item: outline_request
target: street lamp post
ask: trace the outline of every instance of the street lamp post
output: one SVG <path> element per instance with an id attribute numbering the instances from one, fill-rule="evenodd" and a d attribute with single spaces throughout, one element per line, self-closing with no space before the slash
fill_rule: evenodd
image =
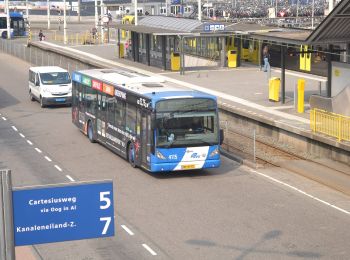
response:
<path id="1" fill-rule="evenodd" d="M 198 20 L 201 21 L 202 19 L 202 13 L 201 4 L 201 0 L 198 0 Z"/>
<path id="2" fill-rule="evenodd" d="M 101 32 L 100 30 L 101 38 L 101 42 L 104 43 L 104 33 L 103 18 L 105 14 L 104 11 L 104 5 L 103 0 L 101 0 L 100 4 L 100 8 L 101 22 L 100 20 L 101 26 Z"/>
<path id="3" fill-rule="evenodd" d="M 50 4 L 49 0 L 47 0 L 47 18 L 48 22 L 47 29 L 50 30 Z"/>
<path id="4" fill-rule="evenodd" d="M 28 0 L 26 0 L 26 10 L 27 20 L 29 23 L 29 11 Z"/>
<path id="5" fill-rule="evenodd" d="M 312 15 L 311 28 L 314 29 L 314 10 L 315 12 L 314 8 L 315 2 L 314 0 L 312 2 Z"/>
<path id="6" fill-rule="evenodd" d="M 98 25 L 98 2 L 99 1 L 95 0 L 95 27 L 97 31 Z"/>
<path id="7" fill-rule="evenodd" d="M 138 16 L 137 7 L 138 9 L 137 5 L 137 3 L 138 5 L 137 0 L 133 0 L 135 1 L 134 5 L 135 9 L 135 26 L 139 25 L 138 24 Z"/>
<path id="8" fill-rule="evenodd" d="M 6 0 L 5 3 L 6 14 L 7 28 L 7 39 L 10 39 L 11 37 L 10 21 L 10 15 L 9 4 L 9 0 Z"/>
<path id="9" fill-rule="evenodd" d="M 64 5 L 63 9 L 64 7 L 63 11 L 64 17 L 63 16 L 64 24 L 64 44 L 67 44 L 67 30 L 66 15 L 66 0 L 64 0 Z"/>

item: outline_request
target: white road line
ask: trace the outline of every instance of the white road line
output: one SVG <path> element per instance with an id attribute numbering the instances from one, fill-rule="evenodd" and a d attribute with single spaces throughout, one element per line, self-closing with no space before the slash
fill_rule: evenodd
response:
<path id="1" fill-rule="evenodd" d="M 16 127 L 14 126 L 12 126 L 13 130 L 17 132 L 18 131 Z"/>
<path id="2" fill-rule="evenodd" d="M 133 236 L 134 234 L 127 226 L 123 225 L 120 226 L 130 235 Z"/>
<path id="3" fill-rule="evenodd" d="M 74 182 L 75 181 L 71 176 L 67 175 L 66 176 L 70 181 Z"/>
<path id="4" fill-rule="evenodd" d="M 142 244 L 143 247 L 148 251 L 150 251 L 148 252 L 154 256 L 158 254 L 150 248 L 147 244 Z"/>
<path id="5" fill-rule="evenodd" d="M 4 117 L 1 118 L 5 121 L 8 120 Z"/>
<path id="6" fill-rule="evenodd" d="M 251 172 L 255 173 L 268 179 L 275 182 L 290 188 L 302 194 L 315 200 L 319 202 L 335 209 L 348 215 L 350 215 L 350 212 L 341 208 L 338 207 L 330 203 L 316 197 L 301 190 L 293 186 L 278 180 L 272 177 L 254 170 L 251 170 Z"/>
<path id="7" fill-rule="evenodd" d="M 52 161 L 51 158 L 50 158 L 47 156 L 45 156 L 45 159 L 50 162 Z"/>
<path id="8" fill-rule="evenodd" d="M 23 138 L 25 138 L 25 136 L 21 133 L 18 134 Z"/>
<path id="9" fill-rule="evenodd" d="M 58 171 L 62 172 L 62 170 L 58 165 L 54 165 L 54 166 Z"/>
<path id="10" fill-rule="evenodd" d="M 29 145 L 33 145 L 33 143 L 29 140 L 27 140 L 27 142 Z"/>
<path id="11" fill-rule="evenodd" d="M 42 153 L 42 152 L 39 148 L 35 148 L 35 149 L 38 153 Z"/>

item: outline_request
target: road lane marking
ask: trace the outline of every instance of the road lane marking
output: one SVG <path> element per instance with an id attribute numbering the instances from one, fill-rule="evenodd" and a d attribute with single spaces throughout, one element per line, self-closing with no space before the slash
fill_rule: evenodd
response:
<path id="1" fill-rule="evenodd" d="M 150 248 L 147 244 L 142 244 L 143 247 L 148 251 L 150 251 L 148 252 L 154 256 L 158 254 Z"/>
<path id="2" fill-rule="evenodd" d="M 66 176 L 70 181 L 74 182 L 75 181 L 70 175 L 66 175 Z"/>
<path id="3" fill-rule="evenodd" d="M 123 225 L 120 226 L 130 235 L 133 236 L 134 234 L 127 226 Z"/>
<path id="4" fill-rule="evenodd" d="M 25 136 L 21 133 L 18 134 L 23 138 L 25 138 Z"/>
<path id="5" fill-rule="evenodd" d="M 4 117 L 1 118 L 5 121 L 8 120 Z"/>
<path id="6" fill-rule="evenodd" d="M 35 149 L 38 153 L 42 153 L 42 152 L 39 148 L 35 148 Z"/>
<path id="7" fill-rule="evenodd" d="M 33 145 L 33 143 L 29 140 L 27 140 L 27 142 L 29 145 Z"/>
<path id="8" fill-rule="evenodd" d="M 62 172 L 62 170 L 58 165 L 54 165 L 54 166 L 58 171 Z"/>
<path id="9" fill-rule="evenodd" d="M 50 158 L 47 156 L 45 156 L 45 159 L 50 162 L 52 161 L 51 158 Z"/>
<path id="10" fill-rule="evenodd" d="M 350 212 L 334 205 L 330 203 L 316 197 L 297 188 L 293 186 L 278 180 L 272 177 L 257 171 L 253 170 L 250 171 L 268 179 L 275 182 L 285 186 L 294 190 L 302 194 L 319 202 L 335 209 L 348 215 L 350 215 Z"/>
<path id="11" fill-rule="evenodd" d="M 17 132 L 19 130 L 14 126 L 12 126 L 13 130 Z"/>

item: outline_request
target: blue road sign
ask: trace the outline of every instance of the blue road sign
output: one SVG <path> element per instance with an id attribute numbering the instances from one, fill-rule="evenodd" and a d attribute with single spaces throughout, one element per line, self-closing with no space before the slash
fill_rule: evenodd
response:
<path id="1" fill-rule="evenodd" d="M 204 30 L 205 32 L 220 31 L 225 31 L 225 25 L 223 24 L 204 24 Z"/>
<path id="2" fill-rule="evenodd" d="M 93 182 L 71 183 L 58 186 L 39 186 L 15 190 L 13 192 L 13 203 L 15 246 L 29 245 L 83 239 L 114 236 L 113 184 L 111 180 L 102 182 Z"/>

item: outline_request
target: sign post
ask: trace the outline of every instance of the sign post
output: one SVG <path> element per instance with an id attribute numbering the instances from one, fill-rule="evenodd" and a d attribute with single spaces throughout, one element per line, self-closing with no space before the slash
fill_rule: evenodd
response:
<path id="1" fill-rule="evenodd" d="M 11 171 L 9 170 L 0 170 L 0 255 L 1 259 L 8 260 L 15 260 L 14 240 L 13 225 L 12 197 L 11 192 L 12 194 Z"/>

